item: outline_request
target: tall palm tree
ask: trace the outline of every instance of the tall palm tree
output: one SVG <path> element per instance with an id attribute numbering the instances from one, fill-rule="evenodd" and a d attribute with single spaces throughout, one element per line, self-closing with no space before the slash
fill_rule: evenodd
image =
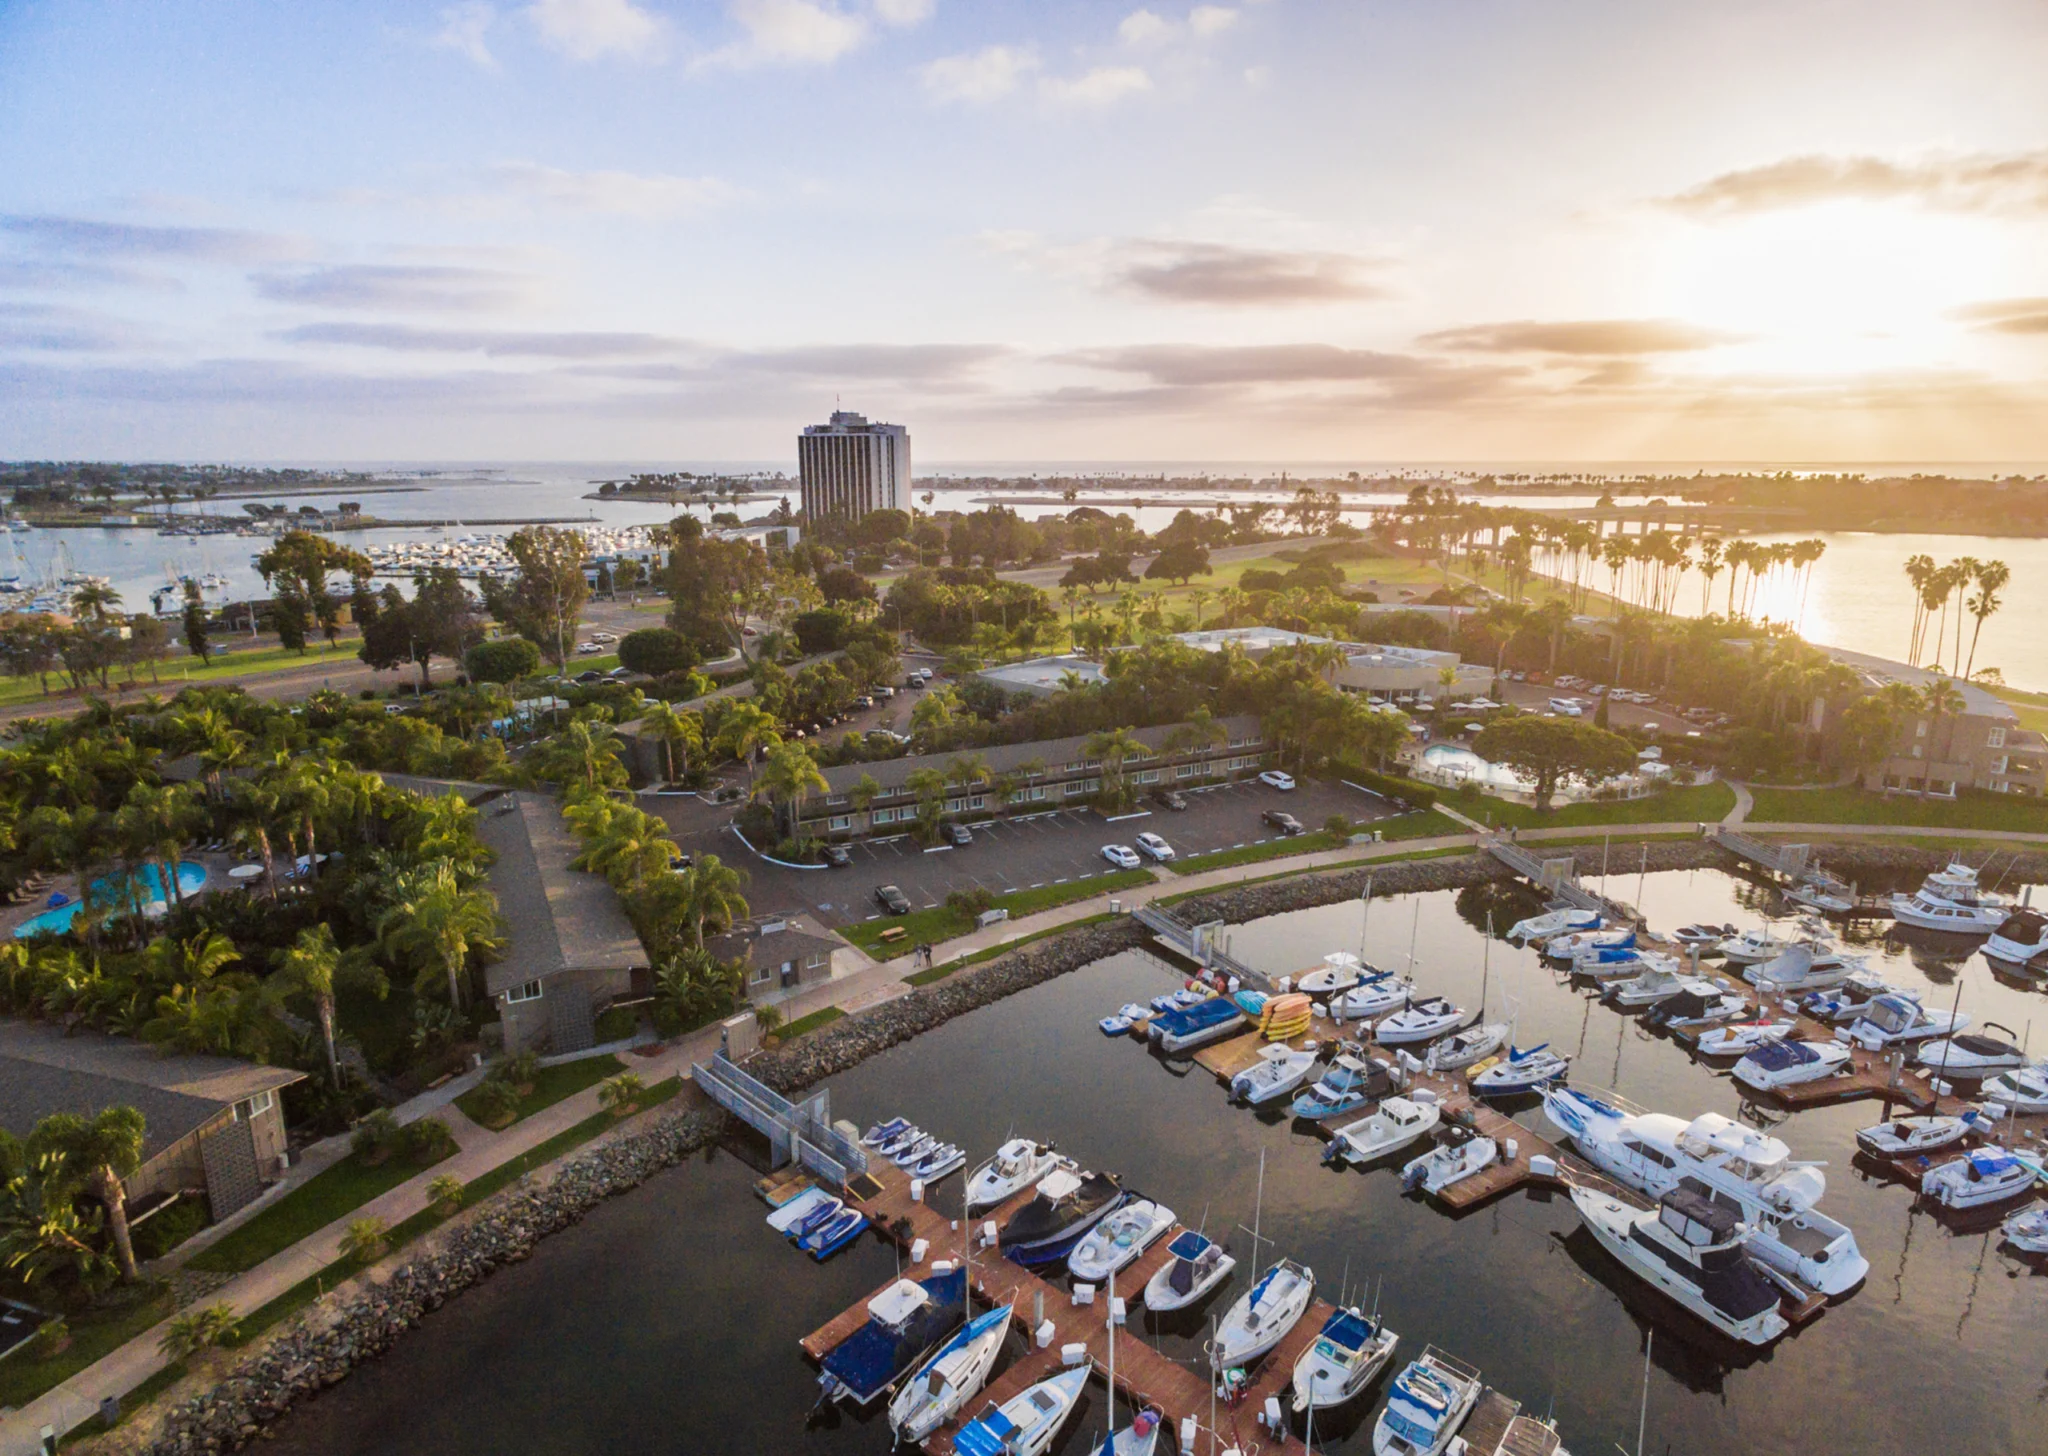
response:
<path id="1" fill-rule="evenodd" d="M 112 612 L 118 610 L 122 601 L 121 594 L 106 583 L 88 581 L 74 589 L 71 598 L 71 606 L 77 615 L 90 618 L 97 623 L 104 623 Z"/>
<path id="2" fill-rule="evenodd" d="M 146 1129 L 144 1115 L 131 1106 L 114 1106 L 103 1109 L 89 1120 L 73 1113 L 54 1113 L 39 1123 L 32 1141 L 32 1153 L 57 1153 L 68 1172 L 104 1206 L 123 1281 L 133 1282 L 138 1274 L 126 1212 L 123 1181 L 140 1167 Z"/>
<path id="3" fill-rule="evenodd" d="M 166 896 L 174 907 L 182 908 L 182 890 L 179 875 L 182 865 L 182 848 L 204 821 L 204 815 L 192 797 L 191 791 L 179 785 L 150 785 L 139 782 L 131 788 L 117 816 L 123 835 L 156 856 Z"/>
<path id="4" fill-rule="evenodd" d="M 752 796 L 765 796 L 789 812 L 792 833 L 800 825 L 802 805 L 811 792 L 825 792 L 829 785 L 807 748 L 801 743 L 781 743 L 769 750 L 765 763 L 752 788 Z"/>
<path id="5" fill-rule="evenodd" d="M 614 885 L 624 890 L 636 887 L 656 875 L 666 873 L 680 853 L 665 823 L 655 816 L 625 805 L 619 808 L 573 863 L 574 867 L 605 875 Z"/>
<path id="6" fill-rule="evenodd" d="M 1962 714 L 1966 705 L 1962 694 L 1951 680 L 1937 679 L 1926 684 L 1920 691 L 1922 710 L 1931 716 L 1931 724 L 1926 756 L 1922 761 L 1922 794 L 1928 793 L 1934 756 L 1941 741 L 1941 727 L 1946 719 Z"/>
<path id="7" fill-rule="evenodd" d="M 445 975 L 451 1005 L 459 1011 L 465 1005 L 461 976 L 472 954 L 497 949 L 504 941 L 495 898 L 485 891 L 463 888 L 449 865 L 436 866 L 409 884 L 405 896 L 381 917 L 378 927 L 379 942 L 417 965 L 419 976 L 414 989 L 423 990 L 437 971 Z"/>
<path id="8" fill-rule="evenodd" d="M 1120 798 L 1124 790 L 1123 767 L 1127 758 L 1148 756 L 1151 751 L 1127 726 L 1092 733 L 1084 742 L 1084 756 L 1089 759 L 1101 760 L 1107 772 L 1107 777 L 1115 786 L 1113 793 Z"/>
<path id="9" fill-rule="evenodd" d="M 644 712 L 641 721 L 642 730 L 662 743 L 668 768 L 668 780 L 672 785 L 678 781 L 676 765 L 676 749 L 679 744 L 684 748 L 684 767 L 687 772 L 689 752 L 702 750 L 704 746 L 702 718 L 694 712 L 680 711 L 665 702 L 655 702 Z"/>
<path id="10" fill-rule="evenodd" d="M 724 863 L 715 855 L 707 854 L 679 873 L 674 880 L 680 915 L 691 928 L 693 947 L 700 952 L 704 950 L 705 925 L 712 924 L 721 928 L 748 914 L 750 908 L 742 893 L 744 881 L 740 872 Z"/>
<path id="11" fill-rule="evenodd" d="M 2009 581 L 2011 576 L 2010 567 L 2000 559 L 1979 563 L 1975 572 L 1976 594 L 1968 598 L 1966 604 L 1976 623 L 1972 632 L 1969 654 L 1963 675 L 1967 681 L 1973 675 L 1975 655 L 1983 623 L 2003 605 L 1998 593 Z"/>
<path id="12" fill-rule="evenodd" d="M 738 762 L 752 765 L 753 757 L 758 750 L 779 745 L 782 741 L 779 722 L 774 715 L 753 701 L 744 699 L 734 702 L 720 725 L 717 741 L 719 748 Z"/>
<path id="13" fill-rule="evenodd" d="M 1911 586 L 1913 598 L 1908 660 L 1915 664 L 1919 663 L 1928 584 L 1936 568 L 1932 557 L 1924 553 L 1917 553 L 1906 559 L 1903 568 Z"/>
<path id="14" fill-rule="evenodd" d="M 312 1001 L 321 1031 L 332 1084 L 338 1091 L 342 1086 L 336 1043 L 336 996 L 338 988 L 351 983 L 364 984 L 381 997 L 388 985 L 365 956 L 345 955 L 336 944 L 331 927 L 324 923 L 300 933 L 293 945 L 283 953 L 278 968 L 266 983 L 270 990 L 281 995 L 303 994 Z"/>
<path id="15" fill-rule="evenodd" d="M 935 832 L 942 813 L 948 784 L 945 775 L 937 768 L 928 766 L 917 769 L 906 777 L 903 787 L 916 797 L 918 804 L 917 816 L 921 832 L 927 836 Z"/>

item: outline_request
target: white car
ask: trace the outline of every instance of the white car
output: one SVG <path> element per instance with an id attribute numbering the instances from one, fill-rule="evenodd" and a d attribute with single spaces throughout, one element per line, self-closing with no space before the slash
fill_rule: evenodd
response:
<path id="1" fill-rule="evenodd" d="M 1548 700 L 1548 706 L 1551 711 L 1561 716 L 1574 717 L 1581 717 L 1582 709 L 1579 701 L 1573 698 L 1554 698 Z"/>
<path id="2" fill-rule="evenodd" d="M 1163 863 L 1175 859 L 1175 851 L 1160 835 L 1150 832 L 1143 832 L 1135 835 L 1135 843 L 1138 850 L 1155 861 Z"/>
<path id="3" fill-rule="evenodd" d="M 1112 844 L 1103 846 L 1101 851 L 1102 857 L 1120 869 L 1136 869 L 1140 867 L 1140 859 L 1136 852 L 1128 846 Z"/>
<path id="4" fill-rule="evenodd" d="M 1296 783 L 1292 776 L 1284 772 L 1276 770 L 1270 770 L 1259 773 L 1258 778 L 1260 782 L 1281 791 L 1291 791 L 1295 789 Z"/>

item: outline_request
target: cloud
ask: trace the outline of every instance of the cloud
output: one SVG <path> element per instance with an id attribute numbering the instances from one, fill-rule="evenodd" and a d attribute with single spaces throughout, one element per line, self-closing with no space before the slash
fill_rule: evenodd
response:
<path id="1" fill-rule="evenodd" d="M 531 279 L 525 275 L 496 270 L 447 266 L 411 265 L 342 265 L 318 267 L 296 272 L 256 274 L 252 279 L 259 296 L 278 302 L 325 307 L 387 311 L 488 312 L 522 303 L 531 295 Z"/>
<path id="2" fill-rule="evenodd" d="M 859 45 L 868 34 L 865 20 L 814 0 L 728 0 L 728 10 L 743 32 L 743 40 L 710 53 L 699 64 L 743 69 L 758 65 L 827 65 Z"/>
<path id="3" fill-rule="evenodd" d="M 1075 351 L 1061 357 L 1067 361 L 1098 370 L 1143 374 L 1167 385 L 1262 384 L 1399 379 L 1442 372 L 1445 366 L 1419 357 L 1317 343 L 1227 346 L 1172 344 L 1121 346 Z"/>
<path id="4" fill-rule="evenodd" d="M 1841 200 L 1882 201 L 1905 200 L 1948 210 L 2048 210 L 2048 149 L 2004 154 L 1978 153 L 1934 157 L 1914 162 L 1898 162 L 1874 156 L 1802 155 L 1751 168 L 1724 173 L 1683 192 L 1659 199 L 1662 206 L 1701 216 L 1745 214 Z"/>
<path id="5" fill-rule="evenodd" d="M 1132 12 L 1118 24 L 1118 37 L 1125 45 L 1150 46 L 1191 38 L 1204 41 L 1231 28 L 1240 16 L 1235 8 L 1205 3 L 1193 8 L 1184 22 L 1176 22 L 1144 7 Z"/>
<path id="6" fill-rule="evenodd" d="M 497 18 L 495 8 L 482 0 L 465 1 L 440 11 L 441 27 L 431 38 L 431 45 L 458 53 L 483 69 L 496 71 L 498 64 L 488 45 L 486 36 Z"/>
<path id="7" fill-rule="evenodd" d="M 2048 335 L 2048 296 L 1990 301 L 1966 306 L 1953 311 L 1955 317 L 1972 323 L 1979 331 L 2020 335 Z"/>
<path id="8" fill-rule="evenodd" d="M 1171 34 L 1174 28 L 1165 18 L 1150 10 L 1141 8 L 1125 17 L 1118 27 L 1119 38 L 1127 44 L 1140 45 L 1151 43 L 1165 38 Z"/>
<path id="9" fill-rule="evenodd" d="M 578 61 L 591 61 L 614 55 L 629 58 L 649 58 L 658 54 L 666 34 L 661 19 L 626 0 L 536 0 L 525 11 L 546 44 Z"/>
<path id="10" fill-rule="evenodd" d="M 491 357 L 519 357 L 581 359 L 640 357 L 671 354 L 686 346 L 684 341 L 648 333 L 587 331 L 562 332 L 422 329 L 406 325 L 329 322 L 299 326 L 272 335 L 287 343 L 336 345 L 405 352 L 481 353 Z"/>
<path id="11" fill-rule="evenodd" d="M 1235 25 L 1240 13 L 1233 8 L 1211 4 L 1197 5 L 1190 13 L 1188 22 L 1191 32 L 1199 38 L 1207 38 L 1219 34 Z"/>
<path id="12" fill-rule="evenodd" d="M 140 329 L 126 321 L 83 310 L 51 305 L 0 302 L 0 349 L 71 353 L 115 352 L 130 349 L 149 342 L 149 337 Z"/>
<path id="13" fill-rule="evenodd" d="M 1105 106 L 1131 95 L 1148 91 L 1153 87 L 1150 77 L 1144 69 L 1134 66 L 1101 66 L 1073 78 L 1046 78 L 1041 84 L 1041 93 L 1055 102 L 1083 106 Z"/>
<path id="14" fill-rule="evenodd" d="M 1139 256 L 1115 269 L 1113 277 L 1121 286 L 1168 302 L 1231 306 L 1312 304 L 1383 296 L 1384 290 L 1362 276 L 1372 265 L 1365 259 L 1337 252 L 1267 250 L 1211 243 L 1143 240 L 1131 245 Z"/>
<path id="15" fill-rule="evenodd" d="M 1419 342 L 1445 348 L 1488 353 L 1538 353 L 1597 356 L 1623 356 L 1699 350 L 1739 341 L 1744 337 L 1668 319 L 1622 320 L 1518 321 L 1460 327 L 1425 334 Z"/>
<path id="16" fill-rule="evenodd" d="M 63 216 L 15 214 L 0 216 L 0 230 L 69 256 L 120 257 L 235 263 L 276 261 L 303 256 L 307 247 L 294 239 L 234 229 L 204 227 L 135 225 Z"/>
<path id="17" fill-rule="evenodd" d="M 78 262 L 44 258 L 0 258 L 0 290 L 51 291 L 100 286 L 138 287 L 173 292 L 183 292 L 184 285 L 169 274 L 112 263 Z"/>
<path id="18" fill-rule="evenodd" d="M 920 67 L 919 76 L 927 92 L 938 100 L 980 103 L 998 99 L 1015 91 L 1025 75 L 1039 67 L 1038 57 L 1030 47 L 991 45 L 977 52 L 940 58 Z"/>
<path id="19" fill-rule="evenodd" d="M 897 27 L 909 27 L 917 25 L 930 18 L 935 9 L 935 0 L 874 0 L 874 9 L 878 18 L 885 24 Z"/>

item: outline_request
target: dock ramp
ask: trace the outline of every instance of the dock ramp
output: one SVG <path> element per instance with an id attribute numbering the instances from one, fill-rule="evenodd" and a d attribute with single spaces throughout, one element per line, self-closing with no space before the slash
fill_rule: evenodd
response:
<path id="1" fill-rule="evenodd" d="M 832 1126 L 829 1089 L 818 1089 L 800 1103 L 793 1103 L 751 1076 L 720 1052 L 708 1064 L 692 1063 L 692 1078 L 706 1095 L 769 1139 L 775 1169 L 794 1160 L 841 1188 L 868 1169 L 868 1158 L 857 1142 Z"/>
<path id="2" fill-rule="evenodd" d="M 1577 909 L 1595 912 L 1611 922 L 1628 923 L 1637 919 L 1636 913 L 1629 907 L 1584 888 L 1577 878 L 1575 857 L 1568 855 L 1543 858 L 1496 834 L 1482 841 L 1482 849 L 1493 858 L 1529 881 L 1553 899 Z"/>
<path id="3" fill-rule="evenodd" d="M 1223 921 L 1190 926 L 1163 908 L 1147 904 L 1134 908 L 1134 917 L 1154 932 L 1156 938 L 1174 951 L 1204 967 L 1223 975 L 1237 978 L 1241 985 L 1267 991 L 1272 989 L 1269 978 L 1234 958 L 1218 937 Z"/>

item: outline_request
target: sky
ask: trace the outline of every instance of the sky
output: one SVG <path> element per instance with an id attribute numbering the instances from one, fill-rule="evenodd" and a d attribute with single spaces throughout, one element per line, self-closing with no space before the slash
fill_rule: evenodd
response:
<path id="1" fill-rule="evenodd" d="M 464 0 L 454 3 L 0 0 L 0 457 L 234 460 L 779 460 L 836 406 L 910 426 L 919 461 L 2043 461 L 2048 455 L 2048 13 L 2038 0 L 1714 0 L 1245 0 L 1224 4 L 971 0 Z"/>

